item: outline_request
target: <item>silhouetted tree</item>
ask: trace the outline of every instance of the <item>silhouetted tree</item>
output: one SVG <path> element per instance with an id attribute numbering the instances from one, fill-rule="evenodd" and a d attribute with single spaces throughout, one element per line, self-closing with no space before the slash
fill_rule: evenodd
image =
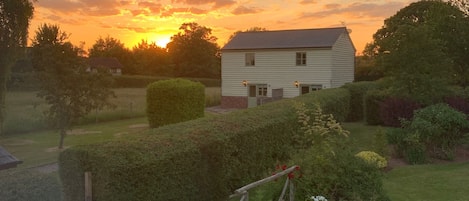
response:
<path id="1" fill-rule="evenodd" d="M 112 79 L 109 72 L 101 72 L 95 73 L 87 72 L 87 65 L 85 65 L 85 58 L 81 57 L 83 50 L 74 46 L 67 40 L 69 36 L 64 32 L 60 31 L 59 26 L 43 24 L 37 31 L 32 43 L 32 62 L 41 84 L 40 89 L 37 95 L 45 100 L 49 107 L 48 111 L 45 113 L 50 124 L 59 130 L 60 137 L 59 148 L 63 148 L 64 140 L 67 130 L 71 128 L 74 122 L 85 115 L 94 110 L 109 106 L 108 98 L 115 95 L 110 89 L 112 83 Z"/>
<path id="2" fill-rule="evenodd" d="M 22 53 L 24 53 L 24 49 L 27 43 L 28 27 L 33 14 L 33 4 L 28 0 L 1 0 L 0 3 L 0 136 L 3 132 L 3 124 L 5 117 L 5 109 L 6 85 L 10 75 L 11 67 Z"/>
<path id="3" fill-rule="evenodd" d="M 238 33 L 245 32 L 256 32 L 269 31 L 265 28 L 261 27 L 252 27 L 244 31 L 240 31 L 240 30 L 235 32 L 231 35 L 230 36 L 228 40 L 229 41 L 233 39 Z"/>
<path id="4" fill-rule="evenodd" d="M 169 58 L 168 54 L 165 49 L 160 47 L 155 43 L 150 43 L 145 40 L 143 40 L 135 46 L 134 46 L 132 50 L 133 60 L 135 61 L 134 66 L 135 71 L 136 70 L 137 74 L 146 75 L 168 76 L 172 75 L 171 69 L 168 67 L 169 63 Z"/>
<path id="5" fill-rule="evenodd" d="M 134 62 L 132 58 L 131 51 L 125 47 L 123 43 L 119 40 L 109 36 L 105 38 L 99 37 L 93 45 L 89 50 L 89 57 L 113 57 L 117 59 L 123 65 L 122 74 L 135 74 L 136 72 L 134 68 Z"/>
<path id="6" fill-rule="evenodd" d="M 220 76 L 221 63 L 220 59 L 219 48 L 216 42 L 217 38 L 211 35 L 211 29 L 197 24 L 198 23 L 183 23 L 180 28 L 181 32 L 171 37 L 171 41 L 167 46 L 169 54 L 174 65 L 174 72 L 176 76 L 183 77 L 204 77 L 219 78 Z"/>

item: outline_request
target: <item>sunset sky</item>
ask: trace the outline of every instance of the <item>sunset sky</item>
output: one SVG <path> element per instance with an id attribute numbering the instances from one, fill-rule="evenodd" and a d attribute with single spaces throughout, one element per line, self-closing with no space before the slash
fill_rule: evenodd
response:
<path id="1" fill-rule="evenodd" d="M 302 29 L 336 27 L 345 25 L 352 30 L 351 36 L 358 53 L 362 52 L 365 44 L 372 41 L 372 36 L 383 24 L 383 20 L 393 15 L 400 9 L 416 1 L 401 0 L 259 0 L 123 0 L 39 0 L 34 3 L 35 11 L 30 28 L 30 39 L 34 36 L 40 24 L 45 23 L 58 24 L 63 31 L 71 34 L 70 39 L 76 46 L 85 41 L 86 50 L 93 45 L 98 38 L 108 36 L 119 39 L 126 47 L 131 48 L 143 39 L 157 42 L 158 45 L 163 46 L 169 41 L 171 36 L 178 33 L 181 24 L 187 22 L 194 22 L 212 29 L 212 34 L 218 38 L 217 42 L 222 47 L 227 41 L 228 37 L 236 31 L 243 30 L 253 27 L 262 27 L 269 30 Z"/>

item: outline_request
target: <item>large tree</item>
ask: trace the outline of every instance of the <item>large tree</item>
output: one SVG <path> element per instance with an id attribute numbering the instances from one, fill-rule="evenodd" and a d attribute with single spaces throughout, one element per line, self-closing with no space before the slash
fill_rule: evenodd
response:
<path id="1" fill-rule="evenodd" d="M 216 42 L 217 38 L 211 35 L 211 29 L 196 23 L 183 23 L 180 28 L 181 32 L 171 37 L 171 41 L 167 46 L 174 68 L 175 75 L 181 77 L 206 77 L 219 78 L 220 74 L 220 59 L 219 48 Z"/>
<path id="2" fill-rule="evenodd" d="M 67 40 L 69 35 L 61 31 L 58 25 L 52 25 L 44 24 L 37 30 L 32 42 L 32 62 L 41 84 L 38 96 L 44 99 L 49 106 L 46 116 L 52 126 L 58 129 L 60 134 L 59 149 L 63 148 L 66 131 L 70 129 L 75 121 L 92 111 L 110 105 L 107 99 L 115 94 L 110 89 L 112 82 L 109 72 L 101 72 L 95 73 L 87 72 L 87 67 L 85 58 L 81 57 L 83 50 L 73 45 Z"/>
<path id="3" fill-rule="evenodd" d="M 28 0 L 1 0 L 0 3 L 0 136 L 3 131 L 3 124 L 5 117 L 5 108 L 6 84 L 10 74 L 11 67 L 21 54 L 25 47 L 27 42 L 27 32 L 30 20 L 33 14 L 33 4 Z"/>
<path id="4" fill-rule="evenodd" d="M 412 66 L 401 62 L 398 67 L 396 62 L 400 60 L 385 59 L 399 53 L 403 50 L 403 46 L 409 46 L 405 43 L 417 43 L 408 38 L 415 32 L 421 32 L 426 30 L 424 38 L 434 41 L 438 41 L 439 48 L 436 51 L 441 51 L 445 55 L 441 57 L 449 58 L 447 65 L 440 66 L 434 65 L 435 71 L 440 71 L 436 68 L 446 68 L 447 71 L 453 73 L 451 79 L 454 83 L 464 87 L 469 85 L 469 19 L 459 8 L 449 3 L 433 0 L 435 1 L 421 1 L 413 3 L 397 12 L 396 14 L 385 20 L 383 27 L 376 32 L 373 36 L 374 41 L 366 46 L 364 53 L 365 55 L 376 59 L 376 64 L 386 64 L 387 66 L 385 73 L 393 69 L 399 69 Z M 400 54 L 404 57 L 411 57 L 415 54 L 423 54 L 422 51 L 435 51 L 434 49 L 427 49 L 423 46 L 416 52 L 412 52 L 406 55 Z M 431 55 L 434 53 L 429 53 L 425 55 Z M 421 75 L 416 72 L 416 76 Z"/>
<path id="5" fill-rule="evenodd" d="M 89 57 L 113 57 L 117 59 L 123 66 L 122 70 L 123 74 L 135 74 L 136 72 L 134 68 L 134 62 L 132 58 L 131 51 L 119 40 L 109 36 L 105 37 L 106 38 L 99 37 L 89 50 Z"/>
<path id="6" fill-rule="evenodd" d="M 168 54 L 165 49 L 160 47 L 155 43 L 150 43 L 145 40 L 143 40 L 135 46 L 134 46 L 132 50 L 133 60 L 135 61 L 134 66 L 135 71 L 136 70 L 137 74 L 146 75 L 169 76 L 173 75 L 172 74 L 171 70 L 168 66 L 169 62 Z"/>

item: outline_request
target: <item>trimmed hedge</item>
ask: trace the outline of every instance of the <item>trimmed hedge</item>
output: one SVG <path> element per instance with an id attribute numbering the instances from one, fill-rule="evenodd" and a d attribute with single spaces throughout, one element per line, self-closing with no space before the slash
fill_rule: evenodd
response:
<path id="1" fill-rule="evenodd" d="M 33 170 L 24 170 L 16 172 L 8 172 L 8 169 L 7 172 L 3 172 L 0 175 L 0 200 L 5 201 L 62 201 L 62 194 L 60 182 L 57 173 L 40 173 Z"/>
<path id="2" fill-rule="evenodd" d="M 160 81 L 150 84 L 147 88 L 147 93 L 146 97 L 147 101 L 147 115 L 150 127 L 153 128 L 169 124 L 181 122 L 199 118 L 204 116 L 205 102 L 205 89 L 202 84 L 183 79 L 173 79 Z"/>
<path id="3" fill-rule="evenodd" d="M 298 123 L 292 101 L 301 101 L 307 104 L 318 100 L 325 112 L 333 113 L 337 119 L 344 120 L 348 112 L 350 96 L 346 89 L 326 89 L 293 99 L 288 99 L 267 104 L 254 108 L 236 111 L 228 114 L 207 117 L 153 129 L 141 136 L 128 139 L 98 144 L 73 147 L 62 152 L 59 157 L 59 171 L 67 201 L 80 201 L 84 199 L 83 186 L 84 171 L 91 171 L 93 175 L 93 200 L 107 201 L 134 200 L 226 200 L 233 190 L 246 184 L 264 177 L 268 169 L 278 162 L 287 160 L 291 153 L 291 135 L 297 131 Z"/>
<path id="4" fill-rule="evenodd" d="M 350 101 L 350 112 L 347 118 L 347 121 L 355 122 L 356 121 L 360 121 L 364 119 L 364 97 L 367 92 L 371 90 L 379 88 L 378 87 L 378 83 L 376 82 L 367 81 L 363 81 L 361 82 L 348 83 L 342 87 L 348 90 L 349 90 L 351 96 Z"/>
<path id="5" fill-rule="evenodd" d="M 172 79 L 171 77 L 156 77 L 152 76 L 132 75 L 122 75 L 120 76 L 114 76 L 114 87 L 117 88 L 143 88 L 147 87 L 151 83 L 163 80 Z M 209 87 L 220 87 L 221 83 L 220 79 L 202 78 L 185 78 L 192 81 L 199 82 L 203 84 L 204 86 Z"/>
<path id="6" fill-rule="evenodd" d="M 379 113 L 384 126 L 401 127 L 401 119 L 411 120 L 413 116 L 415 111 L 421 108 L 422 106 L 416 102 L 412 100 L 407 98 L 389 97 L 381 103 Z"/>
<path id="7" fill-rule="evenodd" d="M 383 123 L 382 118 L 381 120 L 380 109 L 381 105 L 384 101 L 385 100 L 390 97 L 389 93 L 387 91 L 379 90 L 370 90 L 365 94 L 364 101 L 365 105 L 364 109 L 365 122 L 366 120 L 367 124 L 374 125 L 382 125 Z"/>

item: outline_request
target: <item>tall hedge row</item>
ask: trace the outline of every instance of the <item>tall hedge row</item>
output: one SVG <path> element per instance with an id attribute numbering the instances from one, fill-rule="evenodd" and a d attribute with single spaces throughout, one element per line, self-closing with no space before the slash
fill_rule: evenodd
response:
<path id="1" fill-rule="evenodd" d="M 349 83 L 343 86 L 343 88 L 347 89 L 350 93 L 351 97 L 350 102 L 350 112 L 347 118 L 347 121 L 351 121 L 352 122 L 356 121 L 360 121 L 364 119 L 364 98 L 366 93 L 371 90 L 376 89 L 379 87 L 377 82 L 365 81 L 360 82 Z"/>
<path id="2" fill-rule="evenodd" d="M 84 199 L 83 175 L 85 171 L 91 171 L 93 175 L 93 200 L 105 201 L 150 200 L 156 201 L 161 200 L 167 201 L 176 200 L 225 200 L 230 193 L 235 189 L 266 176 L 266 171 L 279 161 L 287 160 L 291 153 L 291 135 L 298 130 L 298 124 L 293 106 L 293 101 L 305 102 L 307 106 L 314 101 L 319 101 L 325 112 L 333 113 L 337 119 L 345 119 L 348 112 L 350 96 L 346 89 L 328 89 L 291 99 L 279 101 L 254 108 L 236 111 L 228 114 L 207 117 L 181 123 L 164 126 L 128 139 L 97 144 L 73 147 L 62 152 L 59 157 L 59 171 L 67 201 L 80 201 Z"/>
<path id="3" fill-rule="evenodd" d="M 183 79 L 172 79 L 170 80 L 164 80 L 152 83 L 153 84 L 148 85 L 147 90 L 146 99 L 147 107 L 146 111 L 150 127 L 153 128 L 169 124 L 181 122 L 198 118 L 204 116 L 205 102 L 205 89 L 202 84 Z"/>

